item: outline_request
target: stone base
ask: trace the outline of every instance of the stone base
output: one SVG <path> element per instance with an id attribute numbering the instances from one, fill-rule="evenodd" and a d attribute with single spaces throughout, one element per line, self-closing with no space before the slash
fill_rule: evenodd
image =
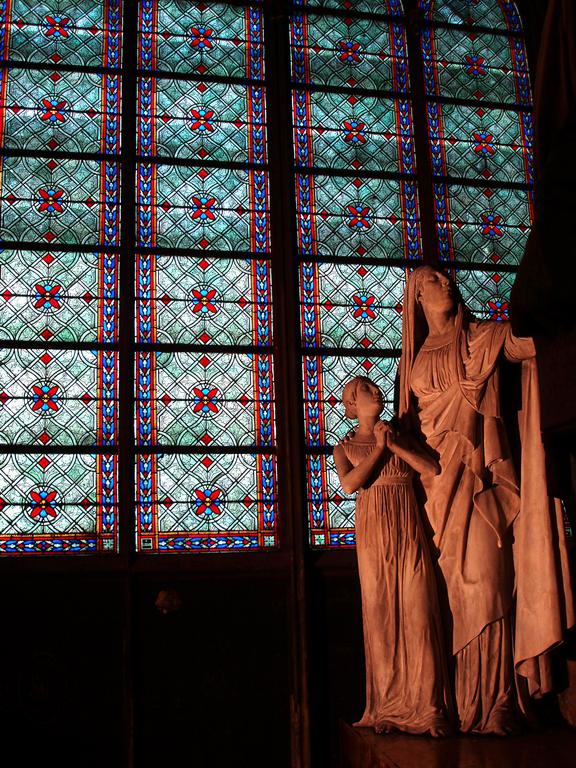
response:
<path id="1" fill-rule="evenodd" d="M 576 730 L 553 730 L 510 737 L 470 736 L 458 736 L 440 739 L 422 736 L 399 735 L 377 735 L 370 729 L 352 727 L 342 721 L 340 725 L 341 768 L 576 768 Z"/>

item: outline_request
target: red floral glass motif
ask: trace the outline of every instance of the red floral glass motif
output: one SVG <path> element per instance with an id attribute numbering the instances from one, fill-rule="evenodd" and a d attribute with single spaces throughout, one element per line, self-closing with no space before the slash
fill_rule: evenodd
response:
<path id="1" fill-rule="evenodd" d="M 375 296 L 364 296 L 353 295 L 352 298 L 354 305 L 353 317 L 357 319 L 375 319 L 375 313 L 373 306 L 375 303 Z"/>
<path id="2" fill-rule="evenodd" d="M 196 514 L 199 516 L 210 517 L 219 515 L 222 511 L 221 506 L 222 506 L 221 493 L 220 489 L 197 489 L 194 491 L 196 498 L 194 501 L 196 508 Z"/>
<path id="3" fill-rule="evenodd" d="M 56 309 L 60 309 L 61 305 L 61 299 L 60 295 L 61 287 L 60 285 L 41 284 L 40 283 L 35 285 L 35 299 L 34 308 L 39 309 L 48 309 L 52 308 Z"/>
<path id="4" fill-rule="evenodd" d="M 191 120 L 191 129 L 195 131 L 204 132 L 214 132 L 214 112 L 210 110 L 194 108 L 190 110 Z"/>
<path id="5" fill-rule="evenodd" d="M 58 386 L 40 385 L 32 385 L 32 410 L 47 413 L 51 411 L 57 411 L 59 407 L 57 402 L 58 400 Z"/>
<path id="6" fill-rule="evenodd" d="M 214 209 L 216 202 L 216 198 L 208 198 L 203 196 L 201 197 L 192 197 L 192 206 L 193 204 L 192 217 L 193 220 L 199 220 L 203 222 L 211 221 L 215 220 L 216 216 Z"/>
<path id="7" fill-rule="evenodd" d="M 40 189 L 38 193 L 39 195 L 38 201 L 39 205 L 38 209 L 40 212 L 55 213 L 59 213 L 63 211 L 63 204 L 61 199 L 64 193 L 63 190 L 44 189 Z"/>
<path id="8" fill-rule="evenodd" d="M 494 299 L 487 302 L 490 317 L 495 320 L 502 321 L 508 320 L 508 314 L 509 302 L 499 299 Z"/>
<path id="9" fill-rule="evenodd" d="M 348 226 L 353 229 L 359 229 L 368 228 L 371 226 L 369 214 L 370 214 L 370 208 L 368 207 L 350 205 L 348 206 L 349 216 Z"/>
<path id="10" fill-rule="evenodd" d="M 192 309 L 194 313 L 202 312 L 203 313 L 217 313 L 217 308 L 213 301 L 217 293 L 215 289 L 202 288 L 200 289 L 193 289 L 192 294 L 195 300 Z"/>
<path id="11" fill-rule="evenodd" d="M 501 215 L 490 213 L 488 214 L 482 214 L 481 217 L 483 223 L 482 228 L 482 235 L 493 237 L 499 237 L 503 235 L 502 229 L 498 226 L 502 220 Z"/>
<path id="12" fill-rule="evenodd" d="M 213 48 L 213 42 L 212 38 L 214 34 L 212 28 L 200 27 L 192 27 L 189 33 L 191 46 L 200 50 L 209 49 Z"/>
<path id="13" fill-rule="evenodd" d="M 65 109 L 68 103 L 64 100 L 45 98 L 42 101 L 42 107 L 40 108 L 43 112 L 41 119 L 52 123 L 65 121 Z"/>
<path id="14" fill-rule="evenodd" d="M 340 51 L 339 55 L 339 59 L 344 62 L 351 63 L 359 63 L 361 59 L 360 55 L 361 51 L 361 47 L 359 43 L 354 41 L 346 41 L 344 40 L 339 42 Z"/>
<path id="15" fill-rule="evenodd" d="M 61 38 L 59 37 L 65 38 L 69 37 L 69 33 L 68 28 L 70 19 L 64 17 L 47 15 L 45 18 L 45 35 L 48 37 Z"/>
<path id="16" fill-rule="evenodd" d="M 494 140 L 492 134 L 485 132 L 474 132 L 473 135 L 474 150 L 476 153 L 480 153 L 484 155 L 493 155 L 496 151 L 494 147 Z"/>
<path id="17" fill-rule="evenodd" d="M 344 140 L 353 143 L 366 143 L 366 128 L 365 123 L 354 120 L 345 120 L 343 124 Z"/>
<path id="18" fill-rule="evenodd" d="M 485 58 L 479 55 L 466 55 L 465 60 L 466 73 L 470 75 L 476 76 L 482 76 L 486 75 Z"/>
<path id="19" fill-rule="evenodd" d="M 218 401 L 219 392 L 217 388 L 203 387 L 194 387 L 193 390 L 194 395 L 193 400 L 194 405 L 193 408 L 194 413 L 199 413 L 206 414 L 218 412 L 218 407 L 216 404 Z"/>
<path id="20" fill-rule="evenodd" d="M 29 504 L 31 507 L 30 517 L 34 519 L 39 518 L 43 520 L 47 518 L 55 518 L 57 515 L 56 509 L 57 505 L 57 492 L 44 490 L 38 491 L 31 490 L 30 495 L 31 500 Z"/>

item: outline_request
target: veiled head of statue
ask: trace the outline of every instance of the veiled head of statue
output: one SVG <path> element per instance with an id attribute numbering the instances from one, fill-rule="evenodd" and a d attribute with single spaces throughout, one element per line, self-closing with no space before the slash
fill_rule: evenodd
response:
<path id="1" fill-rule="evenodd" d="M 345 413 L 346 417 L 351 419 L 358 418 L 358 409 L 368 409 L 378 415 L 382 412 L 384 405 L 382 393 L 379 387 L 367 377 L 361 376 L 357 376 L 349 381 L 344 387 L 342 395 L 342 400 L 345 407 Z"/>
<path id="2" fill-rule="evenodd" d="M 437 270 L 429 266 L 424 266 L 415 270 L 409 279 L 414 282 L 416 301 L 421 305 L 425 313 L 429 311 L 452 311 L 459 299 L 453 282 L 450 277 L 441 270 Z"/>

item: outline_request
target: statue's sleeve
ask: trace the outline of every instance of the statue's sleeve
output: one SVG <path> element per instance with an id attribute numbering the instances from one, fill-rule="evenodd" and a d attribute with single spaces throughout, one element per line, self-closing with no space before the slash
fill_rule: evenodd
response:
<path id="1" fill-rule="evenodd" d="M 533 339 L 529 337 L 520 337 L 514 336 L 510 327 L 504 345 L 504 352 L 506 359 L 512 362 L 520 362 L 527 359 L 535 357 L 535 347 Z"/>

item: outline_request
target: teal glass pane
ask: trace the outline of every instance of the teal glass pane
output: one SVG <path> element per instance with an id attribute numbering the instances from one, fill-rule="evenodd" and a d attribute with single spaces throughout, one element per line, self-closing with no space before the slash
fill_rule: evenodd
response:
<path id="1" fill-rule="evenodd" d="M 271 418 L 273 394 L 272 385 L 272 357 L 268 355 L 244 354 L 218 354 L 207 349 L 205 353 L 167 352 L 140 352 L 137 357 L 137 407 L 140 420 L 146 420 L 150 413 L 153 423 L 152 439 L 161 444 L 204 446 L 235 446 L 272 445 L 274 441 Z M 139 430 L 139 443 L 148 443 L 148 432 Z"/>
<path id="2" fill-rule="evenodd" d="M 418 223 L 416 216 L 416 189 L 413 183 L 388 179 L 312 176 L 298 174 L 296 178 L 299 243 L 302 256 L 310 254 L 349 258 L 356 258 L 368 255 L 372 258 L 388 258 L 399 259 L 419 256 Z M 314 201 L 314 209 L 310 210 L 310 201 Z"/>
<path id="3" fill-rule="evenodd" d="M 388 90 L 408 92 L 406 52 L 402 27 L 388 22 L 359 18 L 354 19 L 337 16 L 307 14 L 291 16 L 291 45 L 292 79 L 297 83 L 346 88 L 361 87 L 367 89 Z"/>
<path id="4" fill-rule="evenodd" d="M 309 347 L 326 347 L 378 349 L 399 348 L 401 343 L 402 307 L 405 279 L 404 268 L 367 263 L 358 265 L 302 262 L 300 271 L 301 333 L 303 346 Z"/>
<path id="5" fill-rule="evenodd" d="M 531 183 L 532 126 L 530 114 L 482 107 L 473 107 L 451 104 L 430 104 L 428 114 L 434 169 L 438 173 L 484 180 L 496 180 L 504 182 Z"/>
<path id="6" fill-rule="evenodd" d="M 303 166 L 337 169 L 349 169 L 392 172 L 405 172 L 403 153 L 409 153 L 409 172 L 413 170 L 413 137 L 409 103 L 405 101 L 332 93 L 294 91 L 294 142 L 296 163 Z"/>
<path id="7" fill-rule="evenodd" d="M 39 63 L 50 65 L 120 67 L 121 50 L 122 0 L 109 0 L 105 3 L 92 0 L 70 0 L 63 4 L 60 0 L 12 0 L 4 34 L 8 37 L 7 58 L 15 61 Z"/>
<path id="8" fill-rule="evenodd" d="M 161 343 L 227 345 L 270 345 L 272 341 L 271 323 L 272 301 L 269 263 L 261 260 L 233 259 L 142 254 L 137 261 L 137 341 L 145 343 L 153 339 Z"/>
<path id="9" fill-rule="evenodd" d="M 83 445 L 105 444 L 114 443 L 117 353 L 82 350 L 2 349 L 0 353 L 0 444 Z"/>
<path id="10" fill-rule="evenodd" d="M 0 254 L 0 339 L 20 341 L 89 343 L 96 342 L 117 342 L 118 298 L 118 271 L 117 256 L 113 254 L 9 250 L 2 250 Z"/>
<path id="11" fill-rule="evenodd" d="M 402 16 L 402 4 L 400 0 L 295 0 L 294 5 L 306 7 L 320 7 L 328 9 L 377 14 L 382 14 L 398 16 Z"/>
<path id="12" fill-rule="evenodd" d="M 480 189 L 457 185 L 435 184 L 434 189 L 438 233 L 442 259 L 479 263 L 491 262 L 492 264 L 517 265 L 523 255 L 530 227 L 532 210 L 531 193 L 523 190 L 484 188 Z"/>
<path id="13" fill-rule="evenodd" d="M 119 148 L 120 86 L 119 76 L 77 72 L 64 72 L 12 69 L 7 74 L 7 86 L 0 96 L 0 120 L 4 125 L 3 147 L 10 149 L 42 151 L 46 152 L 57 151 L 98 153 L 103 152 L 115 152 Z"/>
<path id="14" fill-rule="evenodd" d="M 5 157 L 2 161 L 2 184 L 0 200 L 0 238 L 10 241 L 38 241 L 48 244 L 118 245 L 119 194 L 119 181 L 120 169 L 118 164 L 83 160 L 60 160 L 32 157 Z"/>
<path id="15" fill-rule="evenodd" d="M 140 83 L 139 120 L 149 122 L 141 128 L 139 152 L 143 155 L 154 155 L 187 159 L 212 160 L 228 163 L 265 162 L 265 120 L 264 89 L 236 84 L 224 83 L 204 83 L 167 79 L 143 79 Z M 147 142 L 144 137 L 144 130 L 150 131 L 153 141 Z M 156 106 L 150 113 L 150 102 Z"/>
<path id="16" fill-rule="evenodd" d="M 238 169 L 216 168 L 195 168 L 160 165 L 155 168 L 141 164 L 139 171 L 140 245 L 148 245 L 149 204 L 155 221 L 155 244 L 162 247 L 226 251 L 258 251 L 267 249 L 268 227 L 268 178 L 266 173 Z M 156 175 L 156 194 L 154 200 L 149 197 L 149 177 L 152 173 Z"/>
<path id="17" fill-rule="evenodd" d="M 309 540 L 312 548 L 340 548 L 353 546 L 355 542 L 355 495 L 347 496 L 342 490 L 332 457 L 323 455 L 307 456 L 309 535 Z"/>
<path id="18" fill-rule="evenodd" d="M 117 470 L 115 457 L 106 455 L 54 454 L 46 455 L 0 454 L 0 555 L 16 555 L 41 553 L 68 554 L 107 551 L 115 551 L 117 547 L 117 500 L 114 494 Z"/>
<path id="19" fill-rule="evenodd" d="M 434 30 L 424 30 L 422 36 L 422 50 L 424 62 L 426 89 L 429 94 L 479 101 L 488 101 L 529 106 L 531 102 L 528 69 L 522 41 L 504 36 L 482 32 L 467 34 L 461 30 L 438 28 Z"/>
<path id="20" fill-rule="evenodd" d="M 451 0 L 447 3 L 443 0 L 421 0 L 420 4 L 428 18 L 440 22 L 462 25 L 476 25 L 495 29 L 520 31 L 520 23 L 515 4 L 506 0 L 502 2 L 497 0 Z"/>
<path id="21" fill-rule="evenodd" d="M 306 444 L 310 446 L 333 446 L 344 437 L 354 424 L 345 417 L 341 398 L 344 385 L 355 376 L 368 376 L 381 388 L 385 405 L 382 418 L 390 418 L 393 414 L 393 391 L 398 359 L 390 357 L 377 358 L 373 357 L 314 356 L 310 355 L 303 358 L 305 424 Z"/>
<path id="22" fill-rule="evenodd" d="M 267 454 L 229 454 L 191 455 L 165 454 L 157 456 L 141 456 L 138 463 L 136 495 L 137 499 L 137 547 L 139 551 L 162 552 L 214 550 L 219 551 L 269 548 L 277 545 L 275 510 L 276 500 L 276 470 L 275 457 Z M 156 480 L 153 486 L 148 485 L 147 480 L 154 473 Z"/>
<path id="23" fill-rule="evenodd" d="M 142 0 L 140 5 L 139 42 L 139 59 L 141 68 L 160 70 L 166 72 L 182 72 L 221 77 L 262 79 L 264 75 L 263 26 L 262 10 L 256 7 L 228 5 L 210 2 L 189 2 L 183 3 L 178 0 Z"/>
<path id="24" fill-rule="evenodd" d="M 515 273 L 499 272 L 495 270 L 486 272 L 457 270 L 456 275 L 457 283 L 464 301 L 478 319 L 504 321 L 509 320 L 509 305 L 511 289 L 515 279 Z"/>

